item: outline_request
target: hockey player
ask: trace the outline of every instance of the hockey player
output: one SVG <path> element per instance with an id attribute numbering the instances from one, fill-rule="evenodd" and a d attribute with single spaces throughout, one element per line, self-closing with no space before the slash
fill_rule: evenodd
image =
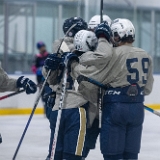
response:
<path id="1" fill-rule="evenodd" d="M 115 47 L 113 52 L 113 56 L 108 67 L 108 71 L 107 71 L 103 81 L 100 81 L 109 86 L 104 95 L 103 108 L 102 126 L 101 133 L 101 150 L 103 154 L 105 160 L 114 159 L 126 159 L 124 160 L 134 159 L 134 160 L 138 159 L 138 154 L 140 150 L 141 137 L 143 120 L 144 120 L 144 107 L 143 103 L 144 99 L 144 96 L 150 94 L 153 84 L 152 64 L 152 60 L 150 56 L 143 50 L 139 48 L 133 47 L 133 43 L 135 39 L 135 29 L 132 23 L 127 19 L 117 19 L 112 22 L 111 28 L 113 36 L 113 42 Z"/>
<path id="2" fill-rule="evenodd" d="M 100 23 L 101 19 L 100 15 L 96 15 L 94 16 L 90 19 L 90 20 L 88 24 L 88 30 L 93 31 L 94 32 L 96 28 L 101 22 Z M 112 21 L 108 15 L 103 15 L 103 22 L 106 21 L 110 27 L 111 24 L 111 20 Z"/>
<path id="3" fill-rule="evenodd" d="M 20 89 L 21 88 L 25 89 L 26 90 L 26 94 L 32 94 L 36 92 L 37 90 L 36 84 L 31 80 L 30 79 L 23 76 L 19 77 L 18 79 L 14 79 L 9 77 L 8 76 L 4 70 L 2 68 L 0 64 L 0 92 L 12 91 L 16 91 Z M 2 142 L 2 138 L 0 134 L 0 143 Z"/>
<path id="4" fill-rule="evenodd" d="M 95 147 L 97 138 L 99 134 L 99 122 L 98 118 L 99 114 L 98 110 L 97 103 L 90 101 L 89 103 L 88 101 L 88 106 L 86 107 L 87 113 L 87 128 L 86 132 L 85 145 L 83 155 L 83 160 L 88 156 L 90 149 L 94 149 Z M 81 62 L 81 60 L 84 56 L 86 59 L 85 53 L 87 52 L 91 52 L 95 51 L 96 47 L 97 47 L 98 41 L 95 34 L 93 32 L 84 30 L 80 30 L 75 36 L 74 39 L 74 43 L 75 49 L 74 53 L 78 55 L 79 57 L 79 62 L 81 65 L 84 61 Z M 89 58 L 89 56 L 85 61 L 85 67 L 87 64 L 87 59 L 89 64 L 91 62 Z"/>
<path id="5" fill-rule="evenodd" d="M 77 77 L 81 74 L 92 78 L 106 85 L 107 89 L 103 97 L 102 120 L 101 134 L 100 138 L 101 146 L 101 151 L 105 160 L 122 160 L 120 159 L 128 160 L 132 159 L 137 160 L 140 149 L 142 127 L 144 116 L 144 107 L 143 103 L 144 99 L 144 96 L 150 94 L 153 85 L 152 64 L 152 60 L 150 56 L 143 50 L 139 48 L 133 47 L 133 43 L 135 38 L 135 29 L 132 23 L 127 19 L 115 19 L 111 25 L 111 28 L 113 36 L 112 42 L 114 43 L 115 48 L 113 49 L 113 53 L 111 57 L 106 53 L 106 57 L 104 57 L 104 61 L 109 60 L 106 68 L 102 60 L 100 64 L 99 61 L 95 62 L 96 65 L 86 68 L 85 73 L 76 62 L 72 63 L 72 76 Z M 101 36 L 102 37 L 108 39 L 107 35 L 109 32 L 107 24 L 104 23 L 99 25 L 95 31 L 98 38 L 102 40 Z M 87 88 L 94 89 L 93 85 L 89 85 L 85 82 L 82 81 L 83 87 L 84 88 L 82 92 Z M 95 57 L 103 55 L 99 51 Z M 94 68 L 97 64 L 98 67 L 96 73 Z M 106 40 L 106 47 L 108 42 Z M 82 94 L 85 95 L 87 98 L 87 94 Z"/>
<path id="6" fill-rule="evenodd" d="M 84 75 L 86 70 L 90 68 L 90 65 L 94 65 L 95 63 L 95 67 L 91 68 L 92 70 L 90 71 L 94 71 L 97 72 L 97 67 L 99 68 L 102 65 L 96 65 L 96 61 L 98 63 L 102 63 L 108 64 L 106 63 L 110 60 L 109 59 L 107 60 L 105 59 L 106 55 L 106 51 L 108 51 L 108 53 L 107 57 L 110 57 L 111 57 L 112 51 L 112 46 L 111 48 L 110 44 L 106 44 L 106 42 L 107 40 L 103 38 L 104 39 L 99 40 L 99 43 L 97 48 L 95 52 L 93 52 L 92 47 L 89 47 L 90 45 L 91 41 L 89 44 L 88 41 L 78 41 L 82 43 L 80 43 L 76 45 L 76 50 L 82 51 L 81 50 L 88 47 L 92 50 L 84 54 L 80 57 L 80 63 L 83 64 L 79 66 L 81 67 L 79 68 L 75 66 L 77 69 L 78 71 L 79 69 L 84 71 Z M 81 83 L 78 90 L 83 93 L 84 93 L 83 97 L 87 97 L 90 102 L 97 104 L 97 89 L 95 90 L 90 90 L 90 87 L 87 88 L 87 90 L 84 88 L 82 83 Z M 53 56 L 49 58 L 52 59 L 52 63 L 50 63 L 50 68 L 53 68 L 53 66 L 57 66 L 57 65 L 53 63 L 55 63 L 57 58 L 55 57 L 57 56 Z M 94 112 L 98 109 L 97 108 L 93 108 L 92 113 L 93 111 L 93 117 L 95 117 L 96 114 Z M 83 32 L 80 32 L 80 35 L 77 35 L 77 39 L 81 37 L 82 37 Z M 85 32 L 86 37 L 84 38 L 87 38 L 92 39 L 90 35 L 87 35 Z M 100 53 L 102 54 L 99 56 L 96 55 Z M 94 119 L 94 118 L 92 120 L 92 124 Z M 90 149 L 90 144 L 89 147 L 88 149 Z M 89 96 L 86 96 L 87 94 Z M 94 142 L 93 146 L 95 144 Z M 86 84 L 89 85 L 91 84 Z M 88 138 L 90 138 L 89 136 Z M 86 153 L 85 155 L 87 155 Z M 76 75 L 75 76 L 76 78 Z M 90 94 L 91 93 L 93 94 Z M 73 99 L 72 100 L 73 102 Z M 91 139 L 92 141 L 92 138 Z"/>
<path id="7" fill-rule="evenodd" d="M 67 85 L 66 98 L 64 104 L 64 108 L 62 111 L 62 115 L 60 127 L 58 135 L 58 139 L 56 149 L 54 160 L 63 160 L 61 159 L 70 160 L 81 160 L 82 156 L 83 148 L 85 140 L 86 126 L 86 113 L 84 107 L 87 103 L 87 99 L 86 101 L 81 94 L 75 91 L 73 84 L 74 82 L 69 73 L 68 74 Z M 52 112 L 50 116 L 50 120 L 51 136 L 49 150 L 49 154 L 47 158 L 48 159 L 50 159 L 53 140 L 56 123 L 58 109 L 60 98 L 59 83 L 58 85 L 59 79 L 57 75 L 57 67 L 59 66 L 52 62 L 53 57 L 55 57 L 55 54 L 50 54 L 52 55 L 49 55 L 45 62 L 44 69 L 43 67 L 43 71 L 44 77 L 47 73 L 47 70 L 51 69 L 53 71 L 52 72 L 48 80 L 48 82 L 56 94 L 49 98 L 49 106 L 53 107 Z M 59 52 L 63 55 L 64 52 L 70 52 L 74 50 L 73 38 L 78 31 L 83 29 L 87 29 L 87 23 L 81 18 L 77 17 L 73 17 L 66 20 L 65 21 L 63 27 L 63 29 L 65 35 L 69 28 L 75 24 L 77 25 L 72 29 L 70 31 L 66 37 L 65 37 Z M 53 47 L 54 53 L 56 53 L 60 44 L 62 40 L 62 39 L 55 41 Z M 54 103 L 54 98 L 55 100 L 55 106 Z M 59 58 L 57 57 L 57 59 L 61 59 Z"/>
<path id="8" fill-rule="evenodd" d="M 93 57 L 95 58 L 98 51 L 101 51 L 105 52 L 105 50 L 103 51 L 104 48 L 98 47 L 97 50 L 94 51 L 90 46 L 91 43 L 93 47 L 94 41 L 95 38 L 97 42 L 97 39 L 95 35 L 95 34 L 90 31 L 81 30 L 75 35 L 74 40 L 74 44 L 77 52 L 83 53 L 79 58 L 79 68 L 81 72 L 83 69 L 84 73 L 87 67 L 95 65 L 94 63 L 103 57 L 103 54 L 101 57 L 97 57 L 97 59 L 93 61 Z M 92 97 L 87 100 L 89 100 L 89 104 L 87 108 L 88 120 L 88 125 L 86 134 L 86 138 L 84 154 L 83 156 L 86 158 L 88 156 L 90 149 L 94 149 L 96 144 L 96 141 L 100 131 L 99 124 L 99 108 L 97 103 L 97 99 L 98 91 L 96 90 L 86 90 L 84 91 L 88 93 L 86 94 L 93 93 L 89 95 Z M 80 90 L 83 88 L 84 88 L 82 84 L 81 83 L 78 89 L 79 89 L 79 91 L 84 93 L 85 92 Z M 98 46 L 102 45 L 100 41 Z M 95 67 L 95 72 L 97 72 L 97 70 Z M 105 61 L 105 65 L 107 62 L 108 61 Z"/>
<path id="9" fill-rule="evenodd" d="M 100 130 L 99 117 L 101 117 L 99 112 L 97 111 L 99 110 L 98 103 L 94 103 L 94 108 L 96 108 L 97 112 L 96 118 L 95 116 L 93 120 L 93 115 L 92 117 L 92 121 L 93 121 L 89 128 L 87 129 L 86 138 L 86 148 L 84 156 L 87 157 L 88 153 L 89 153 L 90 149 L 94 149 L 96 144 L 96 141 L 98 137 Z M 94 32 L 96 28 L 100 23 L 101 19 L 100 15 L 96 15 L 94 16 L 93 16 L 90 20 L 88 24 L 88 30 L 92 31 Z M 111 24 L 111 20 L 109 16 L 107 15 L 103 15 L 103 22 L 107 22 L 110 27 Z M 77 44 L 77 46 L 79 42 L 82 42 L 80 43 L 84 45 L 84 46 L 86 45 L 85 41 L 87 40 L 83 39 L 80 39 L 79 37 L 79 41 Z M 93 107 L 93 103 L 91 108 L 89 107 L 90 110 L 94 110 L 92 109 Z M 89 58 L 86 58 L 86 64 L 88 59 Z M 83 56 L 85 56 L 84 54 Z"/>

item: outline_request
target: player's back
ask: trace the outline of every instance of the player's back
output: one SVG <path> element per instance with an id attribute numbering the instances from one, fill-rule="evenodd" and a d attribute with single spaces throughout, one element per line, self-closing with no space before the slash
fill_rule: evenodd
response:
<path id="1" fill-rule="evenodd" d="M 149 94 L 151 91 L 153 83 L 152 68 L 152 61 L 150 56 L 143 50 L 139 48 L 134 47 L 131 45 L 122 45 L 124 46 L 116 47 L 114 48 L 113 52 L 113 56 L 109 64 L 107 69 L 106 78 L 104 81 L 104 83 L 109 84 L 114 88 L 119 87 L 123 87 L 128 86 L 132 84 L 137 84 L 141 87 L 143 87 L 147 89 L 146 93 L 144 94 Z"/>

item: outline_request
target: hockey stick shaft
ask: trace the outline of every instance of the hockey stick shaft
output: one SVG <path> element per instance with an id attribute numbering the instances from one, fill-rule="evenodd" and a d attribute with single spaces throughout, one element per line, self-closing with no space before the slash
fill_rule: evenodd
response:
<path id="1" fill-rule="evenodd" d="M 98 96 L 98 101 L 99 115 L 99 128 L 101 128 L 101 122 L 102 108 L 102 89 L 103 88 L 99 87 Z"/>
<path id="2" fill-rule="evenodd" d="M 103 105 L 102 107 L 102 89 L 103 88 L 99 87 L 98 96 L 98 101 L 99 115 L 99 128 L 101 128 L 101 121 L 102 109 Z M 100 9 L 100 19 L 101 17 L 100 21 L 102 24 L 103 20 L 103 0 L 101 0 Z"/>
<path id="3" fill-rule="evenodd" d="M 17 95 L 24 92 L 26 90 L 22 89 L 24 90 L 20 90 L 16 92 L 8 94 L 9 95 L 5 95 L 1 97 L 0 96 L 0 100 L 3 100 L 10 97 Z"/>
<path id="4" fill-rule="evenodd" d="M 153 108 L 150 108 L 146 106 L 145 105 L 145 109 L 154 114 L 160 117 L 160 112 L 157 111 L 152 109 Z"/>
<path id="5" fill-rule="evenodd" d="M 67 66 L 68 62 L 66 58 L 65 68 L 63 73 L 62 84 L 62 89 L 61 93 L 59 106 L 57 118 L 55 130 L 53 142 L 52 147 L 51 157 L 50 160 L 54 160 L 55 153 L 56 149 L 57 142 L 59 129 L 60 128 L 60 124 L 62 112 L 63 107 L 64 103 L 65 95 L 66 91 L 67 75 L 68 71 Z"/>
<path id="6" fill-rule="evenodd" d="M 107 89 L 106 85 L 103 84 L 91 78 L 90 78 L 80 75 L 81 77 L 80 76 L 82 82 L 83 81 L 87 81 L 97 86 L 102 88 L 103 89 Z M 160 117 L 160 112 L 157 111 L 147 106 L 144 106 L 145 109 L 154 114 Z"/>
<path id="7" fill-rule="evenodd" d="M 85 77 L 87 76 L 79 75 L 77 79 L 78 83 L 80 83 L 82 81 L 87 81 L 97 86 L 98 87 L 102 88 L 103 89 L 107 89 L 107 86 L 91 78 Z"/>
<path id="8" fill-rule="evenodd" d="M 21 89 L 23 90 L 18 90 L 18 91 L 5 95 L 1 97 L 0 96 L 0 100 L 4 100 L 5 99 L 19 94 L 25 92 L 25 89 Z M 37 85 L 37 87 L 39 86 L 41 85 Z"/>
<path id="9" fill-rule="evenodd" d="M 51 72 L 51 71 L 50 69 L 46 77 L 44 82 L 43 83 L 42 87 L 37 97 L 31 113 L 26 125 L 21 137 L 15 152 L 13 157 L 12 160 L 15 160 L 21 145 L 23 141 L 25 135 L 29 126 L 35 111 L 39 101 L 41 97 L 41 95 L 46 84 L 48 78 Z"/>
<path id="10" fill-rule="evenodd" d="M 100 7 L 100 19 L 101 17 L 100 21 L 102 24 L 103 20 L 103 0 L 101 0 Z"/>

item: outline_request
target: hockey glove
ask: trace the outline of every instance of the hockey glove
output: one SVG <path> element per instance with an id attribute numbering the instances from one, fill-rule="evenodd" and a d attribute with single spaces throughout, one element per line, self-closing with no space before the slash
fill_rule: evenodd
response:
<path id="1" fill-rule="evenodd" d="M 53 71 L 58 69 L 60 62 L 61 64 L 62 59 L 55 54 L 49 54 L 47 58 L 44 63 L 44 67 L 48 70 L 52 70 Z"/>
<path id="2" fill-rule="evenodd" d="M 32 94 L 36 92 L 37 91 L 37 87 L 35 83 L 28 78 L 27 78 L 23 76 L 22 76 L 18 78 L 17 83 L 17 87 L 20 88 L 24 88 L 25 89 L 27 94 Z"/>
<path id="3" fill-rule="evenodd" d="M 45 101 L 46 107 L 48 107 L 52 109 L 54 107 L 55 103 L 56 96 L 56 92 L 54 92 L 51 90 L 50 90 L 44 94 L 43 97 L 43 101 Z"/>
<path id="4" fill-rule="evenodd" d="M 47 101 L 47 107 L 52 108 L 54 107 L 55 103 L 56 96 L 56 92 L 52 92 L 51 96 L 50 94 Z"/>
<path id="5" fill-rule="evenodd" d="M 100 24 L 96 27 L 95 32 L 95 33 L 98 39 L 99 38 L 103 37 L 106 38 L 109 42 L 110 40 L 111 35 L 112 37 L 112 32 L 110 27 L 107 22 L 104 22 Z"/>

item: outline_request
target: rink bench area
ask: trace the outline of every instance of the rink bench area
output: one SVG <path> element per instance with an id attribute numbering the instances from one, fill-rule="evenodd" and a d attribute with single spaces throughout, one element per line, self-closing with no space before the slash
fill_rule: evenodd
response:
<path id="1" fill-rule="evenodd" d="M 24 94 L 26 93 L 22 93 L 18 95 L 5 99 L 0 101 L 0 115 L 7 115 L 30 114 L 34 105 L 38 92 L 38 90 L 36 94 L 28 95 Z M 156 74 L 155 76 L 154 74 L 154 79 L 155 79 L 152 93 L 148 96 L 145 97 L 145 105 L 153 109 L 160 110 L 160 75 Z M 44 114 L 44 111 L 42 101 L 40 100 L 36 109 L 35 114 Z M 36 82 L 35 75 L 31 75 L 23 75 L 25 76 Z M 0 93 L 0 97 L 8 94 L 12 92 L 6 92 L 4 93 Z M 13 78 L 16 78 L 17 80 L 17 78 L 22 75 L 9 75 Z"/>

